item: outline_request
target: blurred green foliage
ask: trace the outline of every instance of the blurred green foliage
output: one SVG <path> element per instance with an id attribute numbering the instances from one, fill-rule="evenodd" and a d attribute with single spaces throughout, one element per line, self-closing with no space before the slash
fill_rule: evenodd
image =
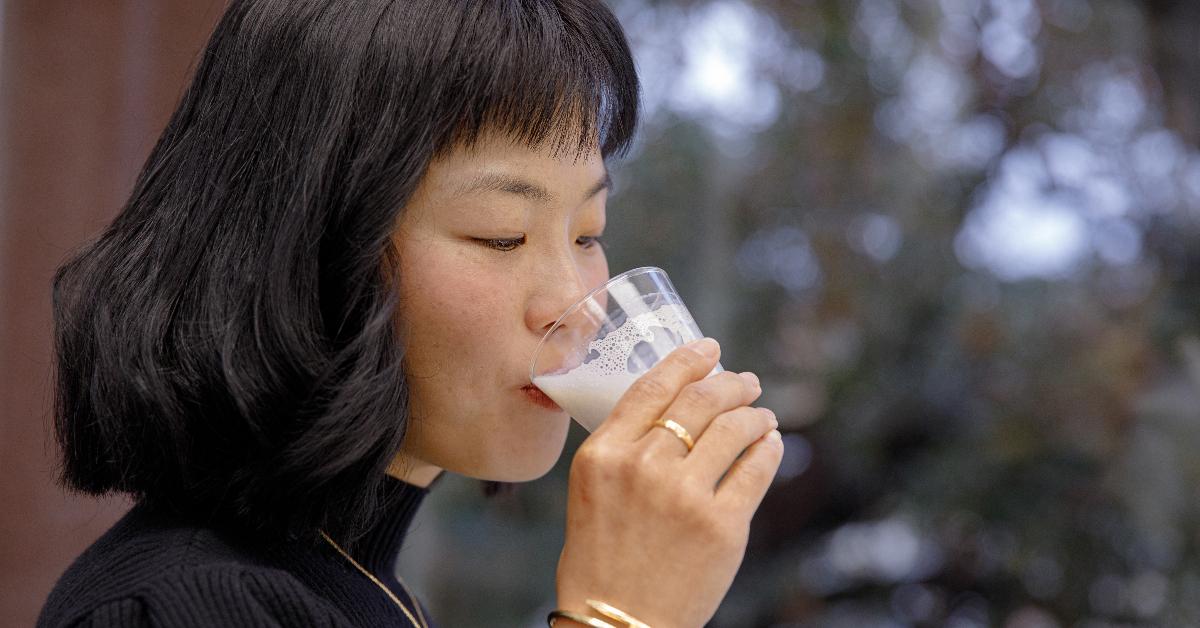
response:
<path id="1" fill-rule="evenodd" d="M 787 435 L 787 459 L 753 526 L 751 550 L 713 626 L 1200 626 L 1200 459 L 1190 454 L 1200 440 L 1200 66 L 1200 2 L 1119 0 L 613 0 L 637 54 L 648 109 L 634 155 L 611 166 L 618 184 L 609 204 L 609 254 L 613 272 L 653 264 L 669 271 L 705 332 L 723 341 L 726 368 L 756 371 Z M 576 430 L 561 463 L 548 477 L 487 501 L 472 481 L 446 477 L 420 515 L 403 568 L 446 626 L 537 626 L 552 605 L 570 452 L 586 434 Z"/>

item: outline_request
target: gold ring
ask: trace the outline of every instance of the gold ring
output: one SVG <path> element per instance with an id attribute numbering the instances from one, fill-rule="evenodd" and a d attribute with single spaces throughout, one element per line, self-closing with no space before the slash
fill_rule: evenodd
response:
<path id="1" fill-rule="evenodd" d="M 661 418 L 653 422 L 653 426 L 667 429 L 683 442 L 687 448 L 688 452 L 691 452 L 694 446 L 694 440 L 688 431 L 681 425 L 671 419 Z"/>

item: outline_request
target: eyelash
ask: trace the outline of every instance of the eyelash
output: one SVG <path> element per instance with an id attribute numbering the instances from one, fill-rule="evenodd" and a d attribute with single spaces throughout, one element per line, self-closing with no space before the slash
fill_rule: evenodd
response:
<path id="1" fill-rule="evenodd" d="M 476 240 L 488 247 L 501 252 L 510 252 L 525 242 L 525 236 L 515 239 L 478 239 Z M 586 239 L 590 242 L 582 245 L 585 249 L 590 249 L 597 245 L 604 247 L 605 243 L 601 236 L 581 236 L 582 239 Z"/>

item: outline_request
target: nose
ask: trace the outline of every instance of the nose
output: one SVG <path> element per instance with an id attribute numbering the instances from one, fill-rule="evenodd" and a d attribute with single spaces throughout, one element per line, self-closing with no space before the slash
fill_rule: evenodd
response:
<path id="1" fill-rule="evenodd" d="M 561 315 L 571 306 L 587 295 L 591 288 L 587 283 L 581 267 L 571 254 L 556 255 L 556 258 L 543 265 L 538 277 L 541 284 L 531 299 L 526 311 L 526 325 L 532 331 L 541 336 L 548 332 Z"/>

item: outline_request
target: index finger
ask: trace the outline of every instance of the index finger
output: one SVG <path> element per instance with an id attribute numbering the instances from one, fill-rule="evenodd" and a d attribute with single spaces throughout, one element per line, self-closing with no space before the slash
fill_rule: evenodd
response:
<path id="1" fill-rule="evenodd" d="M 597 430 L 628 441 L 636 440 L 644 434 L 648 426 L 668 408 L 683 387 L 708 375 L 719 361 L 720 347 L 716 340 L 705 338 L 676 348 L 635 381 L 619 400 L 611 414 Z"/>

